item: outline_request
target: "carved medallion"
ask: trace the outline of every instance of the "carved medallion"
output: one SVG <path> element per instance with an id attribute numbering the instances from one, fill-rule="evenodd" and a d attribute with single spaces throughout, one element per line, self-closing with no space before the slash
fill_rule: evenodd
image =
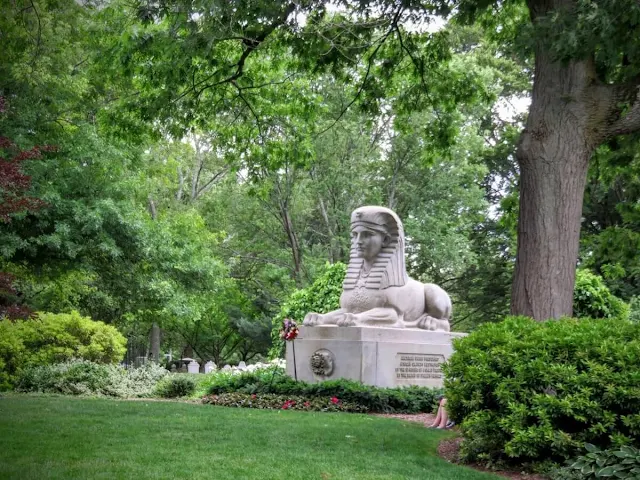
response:
<path id="1" fill-rule="evenodd" d="M 310 366 L 312 371 L 315 375 L 322 376 L 329 376 L 332 374 L 334 366 L 333 354 L 329 350 L 325 349 L 320 349 L 311 355 L 310 360 Z"/>

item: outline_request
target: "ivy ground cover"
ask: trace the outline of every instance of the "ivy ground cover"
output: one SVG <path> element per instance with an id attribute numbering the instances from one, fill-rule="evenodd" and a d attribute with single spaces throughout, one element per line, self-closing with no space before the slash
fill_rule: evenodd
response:
<path id="1" fill-rule="evenodd" d="M 138 401 L 10 395 L 0 398 L 0 478 L 43 479 L 94 478 L 182 479 L 356 479 L 487 480 L 499 477 L 450 464 L 436 456 L 437 443 L 448 434 L 391 419 L 355 414 L 250 410 L 171 402 Z"/>

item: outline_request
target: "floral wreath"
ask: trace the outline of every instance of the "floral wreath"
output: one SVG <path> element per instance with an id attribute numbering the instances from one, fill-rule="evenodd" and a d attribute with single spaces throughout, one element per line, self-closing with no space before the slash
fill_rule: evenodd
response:
<path id="1" fill-rule="evenodd" d="M 283 325 L 280 331 L 280 338 L 287 341 L 291 341 L 295 339 L 299 332 L 297 324 L 293 320 L 285 318 L 283 321 Z"/>

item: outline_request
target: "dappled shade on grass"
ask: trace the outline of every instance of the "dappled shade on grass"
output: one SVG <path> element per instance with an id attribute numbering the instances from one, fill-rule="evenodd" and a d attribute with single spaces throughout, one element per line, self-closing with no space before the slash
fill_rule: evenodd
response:
<path id="1" fill-rule="evenodd" d="M 0 478 L 68 478 L 205 479 L 360 479 L 483 480 L 497 477 L 447 463 L 436 456 L 437 442 L 448 434 L 426 429 L 419 425 L 365 415 L 235 409 L 191 404 L 145 401 L 124 401 L 59 397 L 35 397 L 11 395 L 0 399 Z"/>

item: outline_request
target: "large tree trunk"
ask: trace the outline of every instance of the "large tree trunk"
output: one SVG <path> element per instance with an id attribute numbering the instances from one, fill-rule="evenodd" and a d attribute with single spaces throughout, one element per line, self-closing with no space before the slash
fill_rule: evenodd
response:
<path id="1" fill-rule="evenodd" d="M 543 52 L 537 51 L 535 77 L 530 111 L 525 129 L 522 134 L 516 155 L 520 168 L 520 205 L 518 229 L 518 246 L 511 301 L 511 313 L 530 316 L 537 320 L 544 320 L 572 314 L 573 297 L 583 198 L 589 160 L 599 141 L 597 131 L 601 123 L 593 97 L 593 83 L 595 78 L 591 62 L 585 61 L 563 64 L 555 63 Z"/>

